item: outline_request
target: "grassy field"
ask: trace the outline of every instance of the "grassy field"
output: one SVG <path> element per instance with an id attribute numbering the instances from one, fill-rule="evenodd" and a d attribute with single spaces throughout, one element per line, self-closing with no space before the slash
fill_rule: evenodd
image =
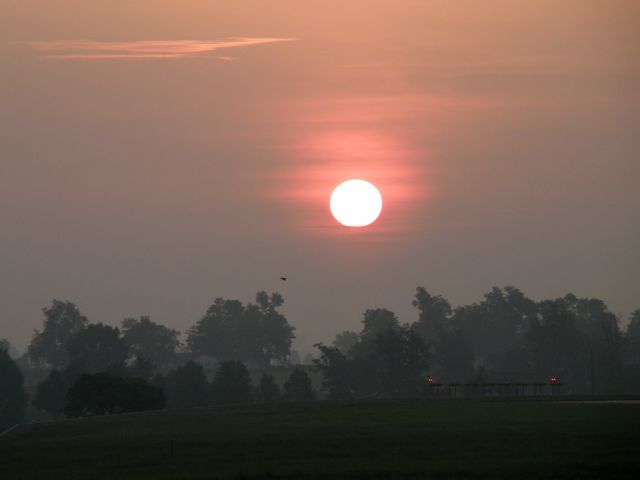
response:
<path id="1" fill-rule="evenodd" d="M 327 479 L 484 478 L 526 479 L 531 478 L 640 478 L 640 405 L 560 403 L 536 400 L 512 399 L 460 400 L 296 404 L 268 406 L 223 407 L 96 418 L 24 427 L 0 440 L 0 479 L 130 479 L 323 478 Z"/>

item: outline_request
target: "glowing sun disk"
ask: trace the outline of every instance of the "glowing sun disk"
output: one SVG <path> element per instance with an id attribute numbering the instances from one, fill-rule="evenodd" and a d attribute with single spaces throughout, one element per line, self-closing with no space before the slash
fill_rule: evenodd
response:
<path id="1" fill-rule="evenodd" d="M 333 191 L 330 198 L 330 210 L 337 221 L 346 226 L 351 227 L 362 227 L 370 224 L 376 220 L 381 212 L 382 206 L 382 197 L 378 189 L 372 184 L 364 180 L 356 179 L 352 179 L 344 182 L 337 186 Z"/>

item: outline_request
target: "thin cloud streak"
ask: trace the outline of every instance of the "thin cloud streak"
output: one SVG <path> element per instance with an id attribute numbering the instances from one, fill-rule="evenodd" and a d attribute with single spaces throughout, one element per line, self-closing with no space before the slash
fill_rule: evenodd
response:
<path id="1" fill-rule="evenodd" d="M 172 58 L 205 57 L 215 58 L 221 60 L 232 60 L 234 57 L 224 56 L 217 56 L 211 57 L 207 54 L 220 50 L 289 41 L 293 41 L 293 38 L 273 38 L 240 37 L 217 41 L 183 40 L 155 40 L 112 42 L 104 42 L 88 40 L 34 41 L 26 43 L 44 58 L 62 60 L 91 60 L 114 59 L 165 59 Z"/>

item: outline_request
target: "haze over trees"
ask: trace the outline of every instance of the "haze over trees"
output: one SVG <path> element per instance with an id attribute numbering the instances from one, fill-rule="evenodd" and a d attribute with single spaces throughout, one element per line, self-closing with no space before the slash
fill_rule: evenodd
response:
<path id="1" fill-rule="evenodd" d="M 50 415 L 91 415 L 160 408 L 186 408 L 217 404 L 312 400 L 319 397 L 336 400 L 363 398 L 416 397 L 428 395 L 427 376 L 440 383 L 547 382 L 551 375 L 558 378 L 567 393 L 640 393 L 640 309 L 632 312 L 626 332 L 620 328 L 618 319 L 600 299 L 580 298 L 572 294 L 536 302 L 515 287 L 493 288 L 478 302 L 454 308 L 445 298 L 418 286 L 413 302 L 417 314 L 413 322 L 401 323 L 395 313 L 385 308 L 371 308 L 364 311 L 359 332 L 347 330 L 338 333 L 331 345 L 316 344 L 318 356 L 311 365 L 298 365 L 299 357 L 290 351 L 295 330 L 279 310 L 285 300 L 277 293 L 258 292 L 253 303 L 218 297 L 187 333 L 184 345 L 180 340 L 180 333 L 145 317 L 123 319 L 120 329 L 99 323 L 93 325 L 72 302 L 56 300 L 42 310 L 45 318 L 41 330 L 36 331 L 24 357 L 15 362 L 8 355 L 9 342 L 0 341 L 0 423 L 6 426 L 22 420 L 27 404 L 23 375 L 33 410 Z"/>
<path id="2" fill-rule="evenodd" d="M 359 339 L 358 334 L 352 331 L 343 331 L 337 335 L 331 345 L 336 348 L 344 354 L 347 354 L 353 346 L 357 343 Z"/>
<path id="3" fill-rule="evenodd" d="M 317 345 L 321 353 L 320 358 L 315 362 L 323 373 L 324 379 L 323 388 L 331 399 L 347 399 L 355 397 L 402 397 L 419 395 L 423 391 L 429 363 L 429 352 L 427 344 L 409 325 L 401 325 L 393 312 L 385 309 L 377 309 L 364 312 L 363 328 L 357 341 L 346 354 L 336 347 L 329 347 L 322 344 Z"/>
<path id="4" fill-rule="evenodd" d="M 54 369 L 58 369 L 68 363 L 67 344 L 68 340 L 85 328 L 88 323 L 87 318 L 81 314 L 77 307 L 73 303 L 53 300 L 51 306 L 42 309 L 45 319 L 42 331 L 36 330 L 28 349 L 28 354 L 31 361 L 36 364 L 44 364 Z"/>
<path id="5" fill-rule="evenodd" d="M 129 355 L 129 346 L 116 328 L 99 323 L 89 325 L 67 340 L 66 349 L 69 362 L 75 366 L 83 373 L 96 373 L 111 370 L 122 370 Z"/>
<path id="6" fill-rule="evenodd" d="M 598 392 L 628 391 L 636 387 L 630 379 L 622 380 L 632 370 L 621 364 L 621 355 L 625 341 L 616 317 L 601 300 L 576 297 L 573 293 L 557 299 L 534 302 L 515 287 L 493 288 L 480 302 L 450 310 L 445 307 L 433 309 L 431 315 L 425 315 L 424 298 L 429 306 L 434 304 L 419 287 L 414 304 L 421 311 L 417 331 L 426 336 L 433 348 L 433 374 L 463 382 L 473 368 L 486 371 L 496 380 L 543 381 L 554 375 L 561 379 L 575 393 L 589 393 L 592 388 L 592 376 L 595 381 L 593 387 Z M 435 303 L 444 304 L 442 299 Z M 593 362 L 593 373 L 590 366 Z"/>
<path id="7" fill-rule="evenodd" d="M 209 355 L 221 361 L 240 361 L 265 367 L 273 361 L 285 361 L 290 353 L 291 343 L 294 336 L 294 329 L 277 309 L 284 303 L 283 297 L 275 292 L 270 296 L 265 292 L 259 292 L 255 299 L 256 303 L 244 304 L 237 300 L 226 300 L 218 297 L 208 309 L 205 315 L 189 332 L 187 342 L 190 351 L 196 355 Z"/>
<path id="8" fill-rule="evenodd" d="M 154 365 L 161 368 L 175 363 L 180 344 L 179 336 L 180 332 L 174 330 L 153 322 L 148 316 L 143 316 L 138 319 L 130 318 L 124 319 L 121 324 L 122 337 L 124 341 L 129 347 L 130 353 L 140 359 L 146 359 Z"/>

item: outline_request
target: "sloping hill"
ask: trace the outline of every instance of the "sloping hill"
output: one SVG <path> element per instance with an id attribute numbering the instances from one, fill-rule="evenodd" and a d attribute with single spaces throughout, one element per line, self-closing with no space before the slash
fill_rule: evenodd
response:
<path id="1" fill-rule="evenodd" d="M 149 479 L 284 478 L 368 479 L 383 478 L 635 478 L 640 468 L 640 406 L 631 404 L 583 404 L 536 401 L 478 400 L 450 400 L 446 401 L 408 401 L 386 402 L 286 404 L 270 406 L 221 407 L 94 418 L 22 427 L 0 440 L 0 479 Z"/>

